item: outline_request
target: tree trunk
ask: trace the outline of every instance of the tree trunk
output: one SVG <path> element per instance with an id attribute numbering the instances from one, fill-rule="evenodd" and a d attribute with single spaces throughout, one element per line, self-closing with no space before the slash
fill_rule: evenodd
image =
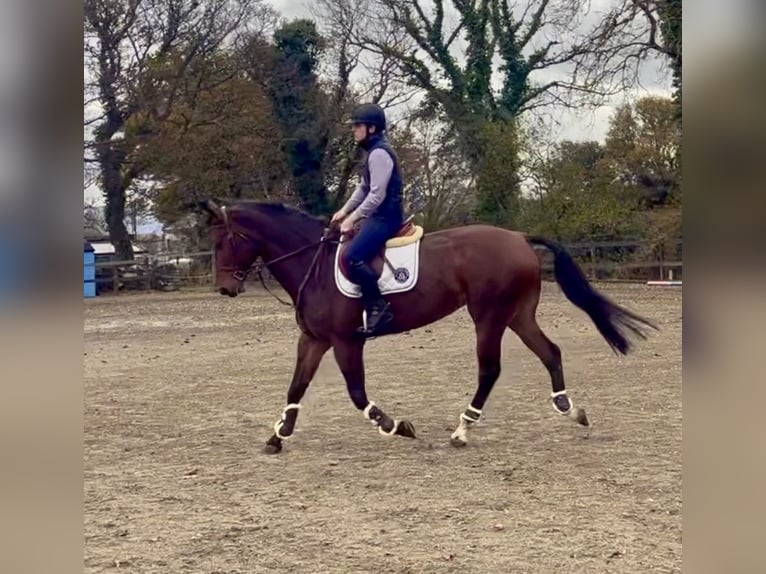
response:
<path id="1" fill-rule="evenodd" d="M 134 255 L 129 234 L 124 222 L 125 218 L 125 204 L 126 192 L 121 174 L 124 157 L 124 153 L 105 143 L 99 154 L 101 167 L 102 182 L 106 203 L 105 215 L 109 233 L 110 240 L 115 249 L 117 259 L 126 261 L 133 260 Z"/>
<path id="2" fill-rule="evenodd" d="M 117 259 L 123 261 L 134 260 L 134 255 L 130 236 L 124 222 L 124 192 L 118 191 L 111 194 L 107 192 L 106 203 L 106 216 L 109 232 L 110 241 L 115 248 Z"/>

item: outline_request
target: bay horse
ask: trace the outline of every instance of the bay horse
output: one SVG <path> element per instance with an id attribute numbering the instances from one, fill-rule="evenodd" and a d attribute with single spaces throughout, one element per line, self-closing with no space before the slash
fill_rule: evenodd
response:
<path id="1" fill-rule="evenodd" d="M 410 291 L 386 295 L 395 318 L 378 337 L 401 333 L 431 324 L 466 306 L 475 326 L 478 382 L 474 396 L 459 418 L 450 442 L 455 446 L 466 446 L 468 430 L 480 420 L 483 408 L 501 371 L 501 342 L 507 329 L 513 330 L 549 371 L 552 386 L 551 401 L 555 411 L 586 427 L 590 424 L 583 408 L 575 408 L 566 392 L 560 348 L 543 333 L 535 317 L 542 287 L 540 259 L 532 246 L 543 246 L 554 254 L 554 277 L 568 300 L 587 314 L 615 353 L 628 354 L 633 346 L 628 336 L 647 337 L 647 328 L 658 329 L 652 322 L 614 303 L 596 290 L 566 250 L 555 241 L 493 226 L 478 224 L 425 233 L 420 237 L 418 281 Z M 327 227 L 327 221 L 284 204 L 241 200 L 225 203 L 211 199 L 195 205 L 208 214 L 207 224 L 215 249 L 215 285 L 220 294 L 233 297 L 243 291 L 246 277 L 263 264 L 290 297 L 301 332 L 297 345 L 297 357 L 287 395 L 287 404 L 263 450 L 271 455 L 281 451 L 285 440 L 293 435 L 302 399 L 325 353 L 332 348 L 353 405 L 385 435 L 416 438 L 412 422 L 392 418 L 366 396 L 363 352 L 366 339 L 356 331 L 363 319 L 362 302 L 341 293 L 335 281 L 335 255 L 342 238 L 337 228 Z"/>

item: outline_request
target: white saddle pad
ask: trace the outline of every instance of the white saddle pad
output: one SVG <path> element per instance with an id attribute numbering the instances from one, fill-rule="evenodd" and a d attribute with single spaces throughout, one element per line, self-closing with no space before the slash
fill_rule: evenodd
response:
<path id="1" fill-rule="evenodd" d="M 387 247 L 385 251 L 385 257 L 391 265 L 384 261 L 381 276 L 378 281 L 378 285 L 383 295 L 408 291 L 414 288 L 417 282 L 419 266 L 420 238 L 417 241 L 408 245 L 395 247 Z M 361 298 L 361 288 L 356 284 L 350 281 L 340 270 L 340 257 L 341 247 L 339 246 L 336 251 L 334 272 L 336 284 L 340 292 L 351 298 Z"/>

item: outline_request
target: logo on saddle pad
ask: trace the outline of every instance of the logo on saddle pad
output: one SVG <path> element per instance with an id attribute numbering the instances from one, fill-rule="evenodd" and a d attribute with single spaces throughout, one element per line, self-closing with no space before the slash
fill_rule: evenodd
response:
<path id="1" fill-rule="evenodd" d="M 384 252 L 373 261 L 373 266 L 379 274 L 378 285 L 383 295 L 404 292 L 413 289 L 417 282 L 419 265 L 420 242 L 423 235 L 423 230 L 421 226 L 413 226 L 415 230 L 406 235 L 393 238 L 387 242 Z M 340 262 L 340 257 L 343 246 L 342 243 L 336 252 L 334 273 L 337 289 L 346 296 L 352 298 L 361 298 L 361 288 L 349 280 Z"/>
<path id="2" fill-rule="evenodd" d="M 393 276 L 396 282 L 400 283 L 404 283 L 410 278 L 410 274 L 408 269 L 404 267 L 400 267 L 394 270 Z"/>

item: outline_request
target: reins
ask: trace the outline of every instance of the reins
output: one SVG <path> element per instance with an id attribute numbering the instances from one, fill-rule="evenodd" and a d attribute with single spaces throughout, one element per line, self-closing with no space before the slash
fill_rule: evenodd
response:
<path id="1" fill-rule="evenodd" d="M 262 257 L 247 269 L 234 271 L 233 276 L 237 281 L 245 281 L 250 274 L 255 271 L 261 284 L 268 293 L 283 305 L 295 308 L 296 321 L 303 332 L 309 333 L 303 321 L 300 311 L 300 305 L 303 292 L 309 281 L 322 251 L 322 246 L 329 241 L 331 228 L 325 228 L 322 237 L 317 241 L 266 262 Z M 316 249 L 310 265 L 299 287 L 294 304 L 285 301 L 270 289 L 263 278 L 262 271 L 263 267 L 269 268 L 277 263 L 287 260 L 312 248 Z M 236 235 L 247 241 L 252 239 L 243 233 L 232 229 L 231 223 L 225 208 L 222 208 L 224 222 L 227 228 L 229 240 L 233 243 Z"/>
<path id="2" fill-rule="evenodd" d="M 322 245 L 328 241 L 329 231 L 327 228 L 323 235 L 319 240 L 272 260 L 267 261 L 263 260 L 258 261 L 251 266 L 246 270 L 239 270 L 233 273 L 234 278 L 240 281 L 244 281 L 253 271 L 255 271 L 263 287 L 276 299 L 281 303 L 288 306 L 293 306 L 293 304 L 284 301 L 269 289 L 265 282 L 262 273 L 264 267 L 268 268 L 280 262 L 291 258 L 312 248 L 317 248 L 307 271 L 299 287 L 296 298 L 295 307 L 299 306 L 302 293 L 306 286 L 320 254 Z"/>
<path id="3" fill-rule="evenodd" d="M 269 261 L 259 260 L 246 270 L 238 270 L 232 275 L 239 281 L 243 281 L 248 277 L 250 273 L 255 272 L 260 282 L 266 291 L 282 304 L 288 306 L 293 306 L 293 304 L 282 299 L 276 294 L 270 290 L 265 281 L 262 274 L 262 270 L 264 267 L 268 268 L 275 264 L 288 259 L 312 248 L 317 248 L 308 270 L 303 280 L 300 285 L 296 298 L 295 307 L 299 306 L 302 293 L 306 285 L 320 253 L 322 244 L 327 242 L 328 232 L 327 229 L 320 240 L 300 248 L 285 255 Z"/>

